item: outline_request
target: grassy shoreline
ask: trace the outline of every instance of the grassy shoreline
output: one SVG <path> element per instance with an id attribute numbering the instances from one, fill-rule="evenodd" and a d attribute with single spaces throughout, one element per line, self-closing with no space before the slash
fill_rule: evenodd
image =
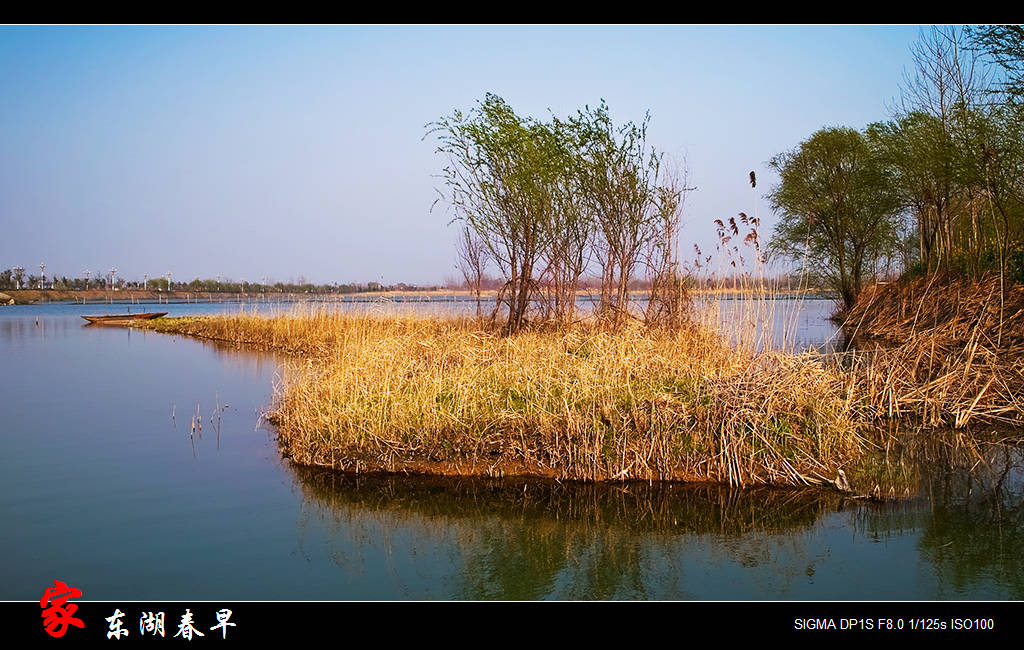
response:
<path id="1" fill-rule="evenodd" d="M 502 337 L 469 318 L 349 315 L 312 310 L 287 316 L 261 317 L 243 314 L 153 321 L 141 325 L 158 331 L 225 341 L 288 354 L 270 418 L 277 426 L 282 450 L 297 463 L 359 472 L 376 471 L 470 475 L 525 475 L 574 480 L 674 480 L 786 485 L 831 483 L 841 468 L 862 453 L 864 442 L 845 376 L 813 356 L 776 353 L 751 354 L 729 346 L 709 330 L 694 326 L 679 332 L 635 327 L 612 333 L 591 324 Z"/>

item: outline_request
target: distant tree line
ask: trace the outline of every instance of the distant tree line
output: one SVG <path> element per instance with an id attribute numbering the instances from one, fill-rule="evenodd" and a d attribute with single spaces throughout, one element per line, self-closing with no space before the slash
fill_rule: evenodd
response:
<path id="1" fill-rule="evenodd" d="M 391 291 L 407 291 L 436 290 L 437 286 L 421 286 L 403 283 L 387 285 L 378 282 L 317 284 L 306 282 L 272 282 L 267 284 L 244 281 L 239 282 L 228 280 L 195 278 L 190 281 L 169 281 L 166 276 L 140 281 L 129 281 L 117 276 L 85 278 L 49 277 L 27 275 L 22 267 L 13 267 L 0 272 L 0 290 L 32 289 L 71 290 L 102 289 L 168 291 L 188 291 L 200 293 L 239 293 L 250 294 L 273 293 L 346 294 Z"/>
<path id="2" fill-rule="evenodd" d="M 931 28 L 912 48 L 916 69 L 904 78 L 901 103 L 889 119 L 871 124 L 863 131 L 840 127 L 820 129 L 794 149 L 775 156 L 770 163 L 781 179 L 767 196 L 780 218 L 770 246 L 774 253 L 798 261 L 802 269 L 828 283 L 849 307 L 865 284 L 896 269 L 915 274 L 943 271 L 969 276 L 995 270 L 1009 281 L 1024 282 L 1024 29 L 1016 26 L 992 26 L 980 28 Z"/>
<path id="3" fill-rule="evenodd" d="M 586 274 L 600 278 L 598 315 L 614 325 L 631 318 L 628 293 L 636 278 L 646 277 L 654 287 L 645 316 L 646 321 L 678 321 L 685 295 L 683 275 L 675 248 L 683 202 L 687 192 L 685 170 L 667 167 L 662 153 L 652 148 L 646 139 L 649 118 L 616 126 L 604 101 L 595 108 L 586 107 L 566 119 L 553 116 L 546 121 L 518 115 L 502 98 L 490 93 L 467 113 L 457 110 L 427 127 L 439 140 L 438 152 L 446 157 L 440 200 L 449 205 L 460 228 L 458 264 L 467 285 L 479 295 L 489 272 L 496 271 L 500 279 L 493 319 L 502 318 L 504 333 L 513 333 L 529 325 L 544 322 L 571 322 L 576 316 L 576 295 Z"/>

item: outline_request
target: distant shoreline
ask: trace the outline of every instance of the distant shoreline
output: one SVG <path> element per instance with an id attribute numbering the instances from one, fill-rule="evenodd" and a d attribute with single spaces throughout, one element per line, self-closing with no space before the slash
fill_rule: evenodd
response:
<path id="1" fill-rule="evenodd" d="M 23 289 L 0 291 L 0 307 L 11 303 L 21 305 L 56 303 L 73 303 L 94 304 L 150 302 L 192 303 L 287 301 L 310 300 L 328 302 L 358 302 L 394 299 L 414 301 L 418 299 L 426 302 L 461 301 L 475 301 L 475 293 L 464 289 L 454 289 L 358 292 L 354 293 L 335 293 L 253 292 L 165 291 L 130 289 L 114 290 L 91 289 L 87 290 Z M 768 291 L 769 295 L 809 299 L 833 299 L 833 295 L 822 289 Z M 729 289 L 695 290 L 690 293 L 696 296 L 712 295 L 723 296 L 749 294 L 749 290 Z M 596 300 L 600 297 L 596 292 L 581 290 L 577 292 L 578 299 Z M 496 298 L 498 291 L 494 290 L 481 291 L 481 299 L 490 302 Z M 630 293 L 633 299 L 644 299 L 647 295 L 647 290 L 637 290 Z"/>

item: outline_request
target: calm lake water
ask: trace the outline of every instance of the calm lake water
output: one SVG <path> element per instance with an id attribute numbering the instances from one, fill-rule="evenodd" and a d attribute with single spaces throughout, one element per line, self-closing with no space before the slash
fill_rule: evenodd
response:
<path id="1" fill-rule="evenodd" d="M 277 361 L 273 355 L 245 352 L 185 338 L 119 328 L 85 327 L 80 314 L 124 312 L 125 305 L 43 305 L 0 308 L 0 429 L 4 451 L 0 461 L 0 600 L 36 600 L 56 578 L 83 590 L 85 600 L 574 599 L 1024 599 L 1024 484 L 1019 451 L 995 446 L 983 450 L 985 471 L 909 470 L 917 497 L 883 505 L 849 500 L 831 492 L 635 484 L 605 486 L 528 481 L 351 477 L 294 467 L 279 457 L 272 429 L 259 418 L 272 396 Z M 809 300 L 797 318 L 800 341 L 819 346 L 835 332 L 825 318 L 832 304 Z M 158 308 L 177 314 L 239 309 L 237 305 L 169 305 Z M 203 431 L 189 436 L 197 408 Z"/>

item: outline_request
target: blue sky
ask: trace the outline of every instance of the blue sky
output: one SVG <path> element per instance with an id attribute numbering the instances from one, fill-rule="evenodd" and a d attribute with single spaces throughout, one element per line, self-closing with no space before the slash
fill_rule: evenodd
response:
<path id="1" fill-rule="evenodd" d="M 128 279 L 172 273 L 176 279 L 220 276 L 255 281 L 264 276 L 280 280 L 437 283 L 453 273 L 455 233 L 444 210 L 430 210 L 443 161 L 435 152 L 424 125 L 458 108 L 466 111 L 489 91 L 504 97 L 522 116 L 566 115 L 605 98 L 616 121 L 639 120 L 650 110 L 649 142 L 673 157 L 685 158 L 695 190 L 687 199 L 682 244 L 712 242 L 712 220 L 751 210 L 755 199 L 746 181 L 749 170 L 758 171 L 760 194 L 774 182 L 766 161 L 827 125 L 860 127 L 888 116 L 920 28 L 899 27 L 407 27 L 3 28 L 0 36 L 0 269 L 20 265 L 68 276 L 115 267 Z M 767 227 L 775 223 L 763 198 L 758 209 Z"/>

